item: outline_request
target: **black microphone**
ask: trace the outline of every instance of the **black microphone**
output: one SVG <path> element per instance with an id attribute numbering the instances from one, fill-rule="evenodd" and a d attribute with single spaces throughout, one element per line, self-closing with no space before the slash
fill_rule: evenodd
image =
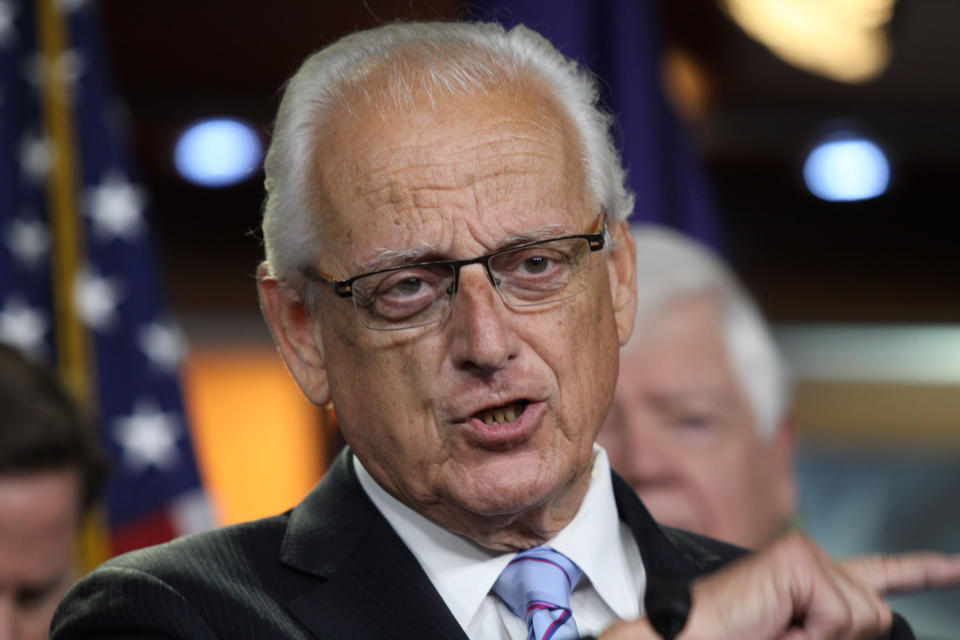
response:
<path id="1" fill-rule="evenodd" d="M 664 640 L 674 640 L 686 624 L 691 605 L 691 599 L 689 585 L 687 581 L 672 579 L 659 579 L 648 583 L 644 599 L 646 614 L 651 624 Z"/>

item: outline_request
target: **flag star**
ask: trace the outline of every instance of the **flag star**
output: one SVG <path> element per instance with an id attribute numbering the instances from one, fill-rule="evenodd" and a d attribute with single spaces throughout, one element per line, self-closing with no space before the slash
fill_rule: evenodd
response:
<path id="1" fill-rule="evenodd" d="M 43 54 L 38 51 L 29 56 L 26 56 L 22 64 L 22 73 L 26 80 L 35 88 L 40 88 L 43 79 L 45 66 L 45 60 Z"/>
<path id="2" fill-rule="evenodd" d="M 78 314 L 83 322 L 89 327 L 95 330 L 104 330 L 109 328 L 118 320 L 117 308 L 122 291 L 122 287 L 116 278 L 100 277 L 87 270 L 83 270 L 77 274 L 74 284 L 74 303 Z"/>
<path id="3" fill-rule="evenodd" d="M 53 72 L 59 75 L 64 82 L 69 86 L 73 87 L 79 77 L 86 69 L 86 59 L 83 54 L 76 50 L 72 49 L 63 52 L 56 60 L 53 67 Z"/>
<path id="4" fill-rule="evenodd" d="M 0 0 L 0 48 L 4 48 L 14 41 L 16 33 L 14 27 L 14 18 L 16 14 L 15 9 L 8 0 Z"/>
<path id="5" fill-rule="evenodd" d="M 196 489 L 182 494 L 174 499 L 171 504 L 170 514 L 175 525 L 175 531 L 179 534 L 191 533 L 211 529 L 216 525 L 210 502 L 202 489 Z"/>
<path id="6" fill-rule="evenodd" d="M 156 403 L 149 400 L 142 399 L 137 402 L 131 415 L 118 418 L 113 422 L 113 435 L 123 450 L 122 454 L 123 462 L 129 471 L 136 473 L 141 472 L 152 466 L 162 471 L 170 470 L 176 465 L 180 456 L 177 443 L 180 432 L 178 414 L 171 412 L 162 412 Z"/>
<path id="7" fill-rule="evenodd" d="M 20 296 L 10 296 L 0 311 L 0 341 L 10 344 L 27 353 L 39 356 L 44 352 L 44 337 L 50 325 L 46 315 L 41 309 L 31 308 Z"/>
<path id="8" fill-rule="evenodd" d="M 185 336 L 179 328 L 168 323 L 155 322 L 141 327 L 138 333 L 138 343 L 140 347 L 152 362 L 166 372 L 174 373 L 185 355 L 187 348 Z"/>
<path id="9" fill-rule="evenodd" d="M 35 269 L 41 265 L 50 247 L 50 237 L 46 226 L 39 220 L 14 219 L 9 225 L 6 236 L 7 244 L 14 256 L 23 264 L 31 269 Z"/>
<path id="10" fill-rule="evenodd" d="M 95 233 L 102 239 L 122 238 L 128 240 L 136 238 L 143 228 L 142 212 L 145 202 L 143 191 L 127 181 L 123 175 L 117 172 L 110 172 L 104 178 L 100 185 L 89 189 L 87 193 L 87 206 L 88 214 L 92 219 Z"/>
<path id="11" fill-rule="evenodd" d="M 56 59 L 50 60 L 41 53 L 37 53 L 27 59 L 23 66 L 23 73 L 28 82 L 35 87 L 40 88 L 47 73 L 51 74 L 70 88 L 74 88 L 80 75 L 86 70 L 86 58 L 79 52 L 75 50 L 67 50 L 60 54 Z"/>
<path id="12" fill-rule="evenodd" d="M 35 136 L 29 134 L 25 135 L 21 144 L 19 161 L 24 174 L 31 182 L 40 183 L 45 180 L 52 164 L 52 148 L 48 140 L 41 135 Z"/>

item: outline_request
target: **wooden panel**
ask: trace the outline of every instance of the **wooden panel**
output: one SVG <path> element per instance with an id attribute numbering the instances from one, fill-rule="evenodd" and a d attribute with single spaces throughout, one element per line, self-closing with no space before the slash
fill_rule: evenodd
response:
<path id="1" fill-rule="evenodd" d="M 795 405 L 798 425 L 803 438 L 812 441 L 842 444 L 888 447 L 915 446 L 919 448 L 960 450 L 960 385 L 941 385 L 837 382 L 801 382 L 797 388 Z"/>
<path id="2" fill-rule="evenodd" d="M 190 355 L 183 376 L 187 406 L 202 476 L 215 504 L 218 525 L 253 519 L 284 511 L 299 502 L 321 476 L 325 459 L 322 411 L 305 400 L 273 347 L 250 347 L 246 348 L 196 349 Z"/>

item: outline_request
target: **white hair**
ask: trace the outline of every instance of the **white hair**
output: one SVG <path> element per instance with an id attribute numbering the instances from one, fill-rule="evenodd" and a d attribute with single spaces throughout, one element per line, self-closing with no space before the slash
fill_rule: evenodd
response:
<path id="1" fill-rule="evenodd" d="M 414 95 L 423 91 L 431 101 L 435 95 L 474 93 L 516 82 L 532 81 L 551 93 L 565 110 L 579 134 L 588 192 L 599 209 L 604 208 L 611 224 L 627 219 L 633 208 L 633 196 L 625 184 L 626 174 L 610 134 L 614 118 L 599 107 L 596 81 L 591 74 L 563 56 L 544 37 L 521 25 L 507 31 L 497 23 L 394 23 L 348 35 L 307 58 L 286 86 L 274 127 L 273 138 L 265 160 L 266 188 L 262 228 L 267 263 L 272 275 L 296 282 L 298 269 L 316 259 L 320 249 L 321 200 L 315 192 L 313 170 L 321 136 L 329 129 L 333 114 L 351 109 L 345 97 L 349 89 L 369 100 L 388 100 L 401 110 L 410 105 Z M 375 94 L 372 80 L 387 84 L 385 90 L 377 83 Z"/>
<path id="2" fill-rule="evenodd" d="M 787 366 L 758 307 L 732 273 L 719 258 L 704 246 L 685 236 L 660 226 L 645 224 L 631 227 L 636 246 L 638 294 L 637 320 L 627 350 L 640 342 L 643 325 L 672 302 L 692 297 L 713 296 L 725 320 L 721 332 L 733 372 L 755 416 L 759 437 L 770 438 L 775 434 L 785 416 L 791 395 L 791 381 Z"/>

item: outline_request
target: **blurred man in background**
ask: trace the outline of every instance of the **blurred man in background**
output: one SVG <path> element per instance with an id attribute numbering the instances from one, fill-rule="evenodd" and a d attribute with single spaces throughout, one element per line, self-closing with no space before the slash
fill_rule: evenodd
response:
<path id="1" fill-rule="evenodd" d="M 9 346 L 0 344 L 0 640 L 38 640 L 47 637 L 53 611 L 74 579 L 74 551 L 83 516 L 97 499 L 105 474 L 105 463 L 92 429 L 73 400 L 50 372 L 35 365 Z"/>
<path id="2" fill-rule="evenodd" d="M 609 451 L 612 465 L 632 486 L 659 521 L 754 549 L 765 544 L 787 528 L 795 506 L 795 484 L 793 474 L 794 431 L 789 409 L 790 385 L 787 371 L 760 311 L 724 264 L 701 245 L 673 231 L 649 224 L 633 227 L 637 253 L 638 276 L 638 314 L 631 341 L 622 349 L 619 378 L 612 407 L 598 441 Z"/>

